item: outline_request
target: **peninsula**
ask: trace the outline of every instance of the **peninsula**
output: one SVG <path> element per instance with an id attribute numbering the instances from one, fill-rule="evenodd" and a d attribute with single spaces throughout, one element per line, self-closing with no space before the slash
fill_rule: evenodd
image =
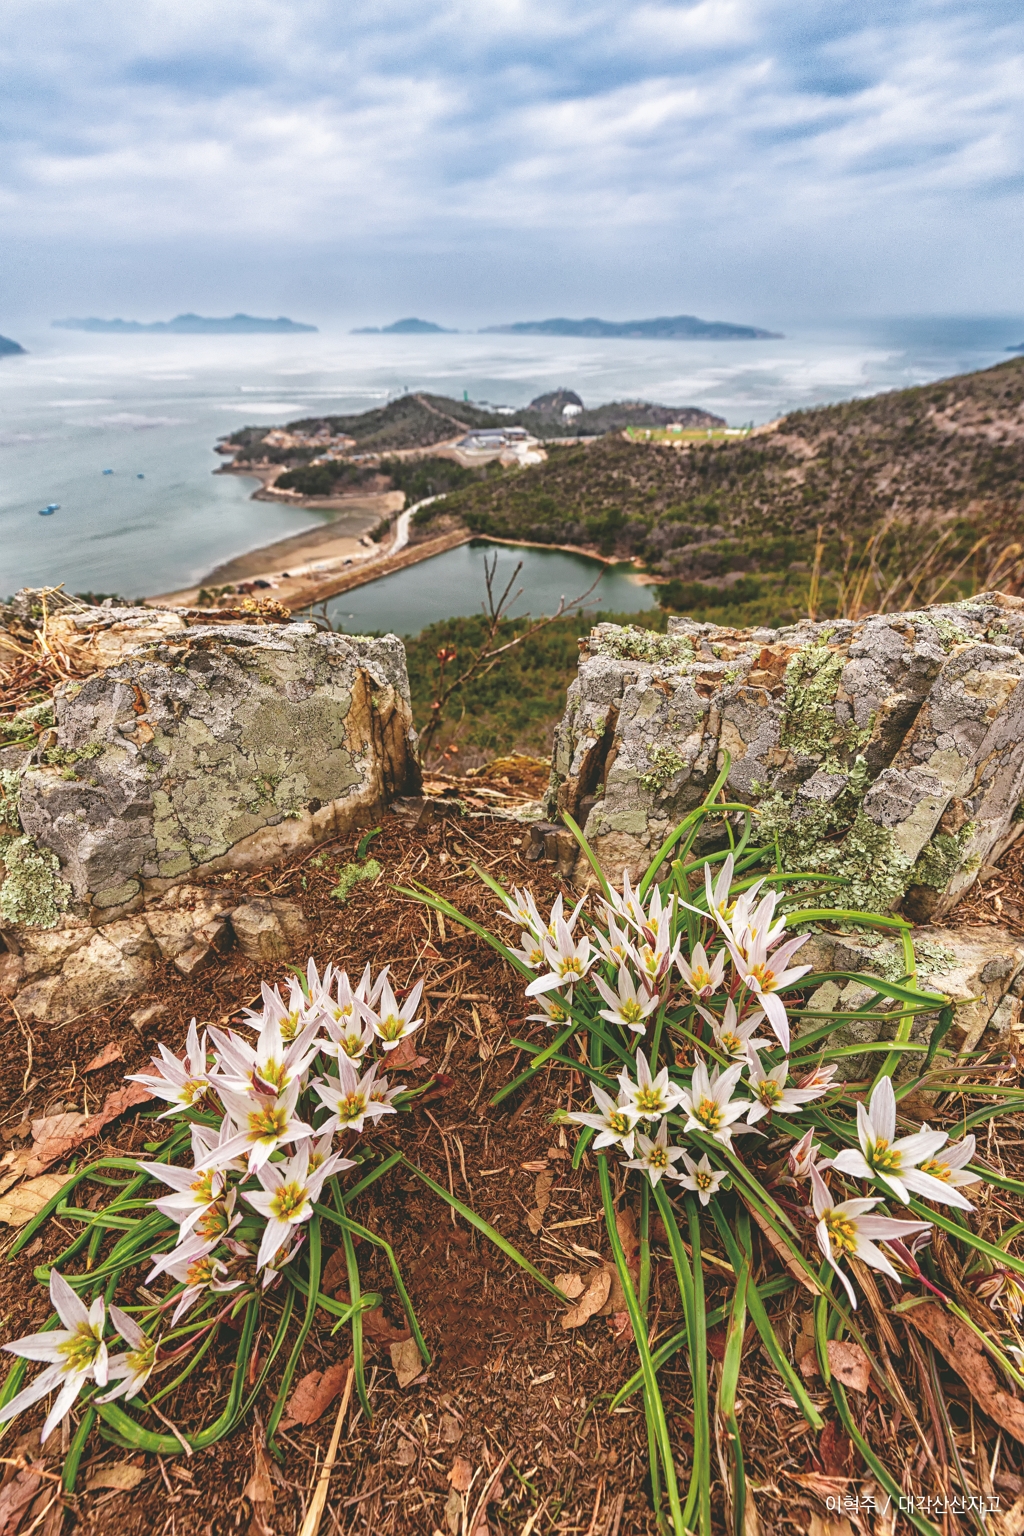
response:
<path id="1" fill-rule="evenodd" d="M 717 321 L 708 322 L 690 315 L 621 322 L 612 322 L 593 317 L 577 320 L 561 318 L 496 325 L 483 328 L 482 333 L 562 336 L 566 337 L 713 340 L 781 339 L 781 334 L 760 328 Z"/>
<path id="2" fill-rule="evenodd" d="M 51 322 L 54 327 L 80 331 L 119 334 L 158 333 L 183 334 L 274 334 L 308 332 L 316 332 L 318 328 L 313 325 L 293 321 L 286 317 L 264 318 L 238 313 L 230 317 L 210 318 L 186 312 L 168 321 L 140 322 L 135 320 L 88 318 L 68 318 Z"/>

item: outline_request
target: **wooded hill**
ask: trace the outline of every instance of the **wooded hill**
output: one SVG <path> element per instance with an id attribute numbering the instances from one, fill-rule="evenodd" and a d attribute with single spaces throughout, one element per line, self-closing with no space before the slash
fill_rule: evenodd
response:
<path id="1" fill-rule="evenodd" d="M 1014 359 L 991 369 L 921 387 L 791 414 L 772 432 L 734 442 L 678 448 L 629 442 L 615 434 L 589 446 L 557 448 L 546 463 L 457 491 L 416 516 L 422 533 L 441 518 L 485 535 L 551 544 L 590 545 L 603 553 L 639 559 L 674 582 L 661 592 L 668 605 L 734 622 L 787 622 L 807 611 L 808 597 L 821 613 L 930 601 L 940 592 L 948 598 L 995 583 L 1013 591 L 1022 574 L 1020 542 L 1024 533 L 1024 359 Z M 818 563 L 818 594 L 809 592 Z"/>
<path id="2" fill-rule="evenodd" d="M 424 392 L 404 395 L 379 408 L 352 415 L 325 415 L 288 422 L 285 431 L 313 435 L 325 428 L 334 436 L 352 437 L 359 453 L 382 453 L 431 447 L 474 429 L 521 425 L 543 439 L 601 434 L 630 426 L 645 428 L 679 422 L 688 428 L 717 428 L 725 425 L 724 419 L 697 408 L 663 406 L 641 401 L 626 401 L 600 405 L 567 418 L 561 414 L 561 401 L 580 399 L 570 391 L 555 391 L 512 413 L 487 411 L 472 404 Z M 275 449 L 264 442 L 272 427 L 243 427 L 223 440 L 237 449 L 236 464 L 266 457 L 273 462 L 300 463 L 319 452 L 316 447 Z"/>

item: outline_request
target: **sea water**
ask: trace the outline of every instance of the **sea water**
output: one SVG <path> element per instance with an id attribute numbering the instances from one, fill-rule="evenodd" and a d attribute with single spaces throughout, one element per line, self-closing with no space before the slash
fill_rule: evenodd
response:
<path id="1" fill-rule="evenodd" d="M 990 365 L 1005 358 L 1005 347 L 1024 341 L 1024 319 L 897 321 L 790 328 L 784 340 L 713 342 L 574 339 L 493 335 L 351 336 L 338 327 L 289 336 L 98 335 L 46 329 L 17 335 L 29 354 L 0 359 L 0 598 L 23 586 L 64 583 L 69 590 L 143 596 L 190 585 L 226 559 L 319 523 L 322 513 L 252 500 L 253 480 L 212 473 L 222 461 L 213 452 L 215 441 L 243 424 L 267 425 L 322 412 L 356 412 L 380 405 L 405 390 L 426 390 L 498 405 L 521 406 L 540 393 L 562 386 L 575 389 L 588 405 L 627 397 L 705 407 L 736 425 L 770 419 L 788 410 L 901 387 Z M 394 623 L 389 611 L 358 614 L 367 629 Z M 37 515 L 51 501 L 61 506 L 51 517 Z M 390 590 L 378 582 L 374 601 Z"/>

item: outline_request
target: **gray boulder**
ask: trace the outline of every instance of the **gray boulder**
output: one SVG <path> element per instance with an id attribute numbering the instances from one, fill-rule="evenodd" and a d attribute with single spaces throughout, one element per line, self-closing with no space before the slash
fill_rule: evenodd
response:
<path id="1" fill-rule="evenodd" d="M 17 812 L 34 854 L 58 862 L 59 907 L 67 904 L 66 885 L 75 910 L 106 920 L 143 895 L 152 896 L 195 874 L 268 865 L 375 818 L 390 798 L 415 784 L 410 697 L 403 644 L 396 638 L 361 639 L 320 632 L 313 624 L 187 625 L 179 614 L 97 609 L 62 617 L 69 654 L 92 653 L 98 670 L 56 690 L 56 725 L 17 773 Z"/>
<path id="2" fill-rule="evenodd" d="M 637 873 L 681 816 L 702 801 L 729 753 L 728 799 L 756 807 L 755 842 L 778 845 L 785 867 L 842 876 L 847 883 L 825 903 L 882 911 L 900 907 L 918 922 L 942 916 L 971 885 L 981 864 L 994 863 L 1022 828 L 1018 810 L 1024 790 L 1024 600 L 988 592 L 971 600 L 910 612 L 771 629 L 738 630 L 673 618 L 665 636 L 629 627 L 598 624 L 584 647 L 555 744 L 548 814 L 567 811 L 578 817 L 608 874 Z M 724 839 L 720 821 L 707 827 L 706 840 Z"/>

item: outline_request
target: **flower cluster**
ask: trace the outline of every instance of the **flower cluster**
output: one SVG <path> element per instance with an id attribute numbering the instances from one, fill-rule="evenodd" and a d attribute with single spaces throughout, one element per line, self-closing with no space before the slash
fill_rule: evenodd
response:
<path id="1" fill-rule="evenodd" d="M 567 917 L 559 896 L 546 922 L 530 893 L 515 890 L 504 911 L 522 926 L 517 958 L 538 974 L 524 989 L 544 1010 L 528 1017 L 555 1026 L 590 1023 L 609 1044 L 613 1039 L 624 1063 L 615 1080 L 591 1081 L 594 1109 L 570 1113 L 567 1118 L 595 1134 L 594 1149 L 621 1147 L 627 1168 L 641 1170 L 655 1187 L 664 1178 L 707 1204 L 729 1176 L 737 1136 L 781 1131 L 792 1142 L 777 1182 L 796 1186 L 809 1181 L 815 1234 L 822 1253 L 856 1301 L 838 1261 L 851 1254 L 898 1280 L 900 1274 L 876 1243 L 887 1242 L 901 1262 L 931 1233 L 929 1223 L 874 1214 L 884 1194 L 909 1204 L 911 1196 L 972 1210 L 961 1189 L 980 1180 L 965 1168 L 974 1153 L 974 1136 L 949 1146 L 946 1133 L 924 1125 L 913 1135 L 896 1138 L 897 1104 L 890 1077 L 881 1076 L 867 1106 L 857 1103 L 858 1144 L 825 1156 L 814 1134 L 797 1123 L 803 1111 L 832 1090 L 837 1066 L 803 1059 L 804 1071 L 791 1072 L 791 1026 L 784 997 L 811 969 L 792 962 L 807 936 L 788 936 L 778 892 L 759 880 L 736 892 L 734 859 L 724 858 L 716 877 L 706 862 L 703 908 L 654 886 L 644 900 L 624 874 L 622 888 L 599 898 L 596 919 L 587 917 L 582 900 Z M 869 1182 L 879 1194 L 834 1201 L 824 1177 Z M 670 1130 L 681 1132 L 682 1142 L 670 1143 Z"/>
<path id="2" fill-rule="evenodd" d="M 379 1072 L 387 1054 L 419 1027 L 420 982 L 399 1002 L 386 969 L 374 980 L 368 966 L 354 987 L 346 973 L 328 966 L 322 978 L 311 959 L 304 978 L 291 981 L 288 998 L 264 983 L 261 1009 L 244 1010 L 249 1034 L 210 1027 L 201 1033 L 193 1019 L 181 1059 L 161 1044 L 153 1073 L 133 1077 L 169 1106 L 159 1118 L 183 1117 L 190 1122 L 191 1167 L 159 1161 L 138 1164 L 140 1170 L 169 1190 L 151 1203 L 169 1223 L 170 1246 L 154 1260 L 145 1281 L 147 1287 L 164 1275 L 175 1283 L 159 1310 L 172 1309 L 171 1328 L 202 1298 L 267 1289 L 299 1252 L 326 1180 L 356 1165 L 343 1151 L 356 1134 L 396 1111 L 395 1098 L 406 1089 Z M 43 1430 L 44 1440 L 87 1383 L 119 1383 L 98 1402 L 137 1394 L 160 1358 L 160 1343 L 117 1306 L 106 1309 L 100 1297 L 87 1309 L 57 1269 L 50 1276 L 51 1300 L 65 1329 L 17 1340 L 3 1347 L 28 1359 L 49 1361 L 48 1368 L 1 1411 L 5 1422 L 55 1388 L 60 1388 Z M 108 1358 L 104 1334 L 108 1319 L 130 1348 L 122 1355 Z"/>

